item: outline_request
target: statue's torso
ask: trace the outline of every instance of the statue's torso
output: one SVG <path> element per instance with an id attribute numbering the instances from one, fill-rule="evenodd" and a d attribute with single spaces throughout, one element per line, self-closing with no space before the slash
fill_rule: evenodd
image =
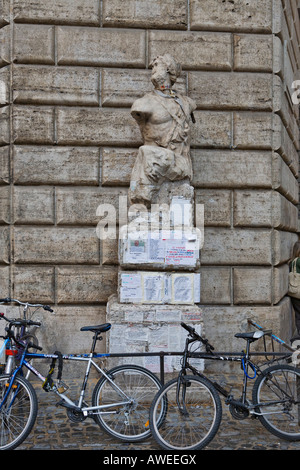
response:
<path id="1" fill-rule="evenodd" d="M 153 92 L 137 100 L 133 105 L 131 111 L 132 114 L 139 124 L 145 145 L 157 145 L 169 148 L 172 143 L 188 139 L 189 127 L 188 123 L 191 111 L 189 103 L 186 98 L 180 97 L 181 106 L 172 98 L 166 98 Z M 185 134 L 184 136 L 180 137 L 180 134 Z"/>

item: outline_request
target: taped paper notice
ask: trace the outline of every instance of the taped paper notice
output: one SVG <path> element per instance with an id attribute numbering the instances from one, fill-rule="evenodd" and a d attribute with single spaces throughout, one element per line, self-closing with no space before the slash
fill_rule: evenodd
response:
<path id="1" fill-rule="evenodd" d="M 194 276 L 194 302 L 196 303 L 200 303 L 200 295 L 201 287 L 200 289 L 201 281 L 200 273 L 195 273 Z"/>
<path id="2" fill-rule="evenodd" d="M 120 298 L 120 302 L 141 302 L 142 298 L 142 283 L 141 274 L 137 273 L 138 274 L 130 273 L 123 273 L 121 277 Z"/>
<path id="3" fill-rule="evenodd" d="M 143 279 L 143 299 L 145 302 L 158 303 L 162 303 L 164 296 L 165 280 L 163 275 L 151 274 L 153 273 L 145 274 L 144 272 Z"/>
<path id="4" fill-rule="evenodd" d="M 160 238 L 153 238 L 150 233 L 148 243 L 148 261 L 151 263 L 163 263 L 164 261 L 164 250 L 165 252 L 164 242 L 165 241 Z"/>
<path id="5" fill-rule="evenodd" d="M 192 303 L 194 299 L 194 276 L 189 274 L 181 274 L 177 275 L 172 275 L 172 303 L 178 303 L 183 304 L 188 303 Z"/>
<path id="6" fill-rule="evenodd" d="M 131 262 L 146 262 L 147 260 L 147 245 L 145 240 L 137 239 L 135 240 L 129 240 L 128 243 L 128 256 Z"/>
<path id="7" fill-rule="evenodd" d="M 189 241 L 185 239 L 180 240 L 166 240 L 165 261 L 166 265 L 181 265 L 181 264 L 190 266 L 194 266 L 196 261 L 196 249 L 195 251 L 196 244 L 195 240 Z"/>
<path id="8" fill-rule="evenodd" d="M 162 304 L 192 304 L 200 302 L 200 273 L 170 273 L 148 272 L 143 271 L 135 273 L 124 272 L 120 274 L 120 302 L 129 303 Z"/>

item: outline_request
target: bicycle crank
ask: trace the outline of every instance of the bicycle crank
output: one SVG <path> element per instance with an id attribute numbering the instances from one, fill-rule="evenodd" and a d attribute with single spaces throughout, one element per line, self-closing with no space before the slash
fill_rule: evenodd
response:
<path id="1" fill-rule="evenodd" d="M 230 403 L 229 406 L 229 410 L 233 418 L 239 420 L 243 420 L 249 417 L 249 411 L 247 408 L 248 403 L 247 402 L 244 404 L 239 404 L 239 402 L 234 402 L 236 403 Z"/>
<path id="2" fill-rule="evenodd" d="M 89 415 L 84 415 L 84 413 L 79 409 L 74 408 L 70 407 L 67 407 L 67 415 L 70 420 L 75 423 L 83 422 L 87 417 Z M 83 402 L 83 405 L 88 406 L 87 404 Z"/>

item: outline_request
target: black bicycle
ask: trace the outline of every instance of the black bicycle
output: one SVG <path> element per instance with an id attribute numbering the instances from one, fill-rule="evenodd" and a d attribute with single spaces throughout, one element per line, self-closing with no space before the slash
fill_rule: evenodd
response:
<path id="1" fill-rule="evenodd" d="M 280 342 L 285 343 L 274 335 L 270 330 L 239 333 L 234 336 L 246 340 L 246 352 L 230 353 L 226 357 L 220 353 L 215 353 L 212 345 L 198 334 L 195 329 L 181 322 L 182 327 L 188 331 L 181 367 L 178 377 L 165 384 L 155 397 L 152 403 L 150 411 L 150 427 L 153 437 L 162 448 L 170 450 L 182 450 L 186 451 L 202 449 L 212 441 L 218 430 L 222 419 L 222 407 L 220 395 L 224 396 L 232 416 L 236 419 L 245 419 L 251 416 L 259 419 L 266 429 L 278 437 L 291 441 L 300 441 L 300 369 L 291 364 L 292 347 L 288 353 L 278 354 L 279 358 L 272 352 L 273 360 L 269 360 L 260 366 L 250 361 L 250 344 L 269 334 Z M 241 398 L 236 398 L 215 381 L 214 382 L 190 364 L 189 358 L 197 358 L 204 359 L 224 360 L 240 362 L 244 372 L 242 394 Z M 247 399 L 247 384 L 249 378 L 255 379 L 252 392 L 252 402 Z M 196 352 L 191 352 L 191 345 L 199 341 L 204 347 L 206 351 Z M 162 410 L 164 415 L 161 420 Z"/>

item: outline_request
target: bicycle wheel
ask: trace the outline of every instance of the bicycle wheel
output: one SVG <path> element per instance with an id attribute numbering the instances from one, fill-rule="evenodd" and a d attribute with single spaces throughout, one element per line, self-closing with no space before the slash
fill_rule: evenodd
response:
<path id="1" fill-rule="evenodd" d="M 148 370 L 136 365 L 125 365 L 123 366 L 118 366 L 109 371 L 107 375 L 112 379 L 112 383 L 104 377 L 98 381 L 93 392 L 92 400 L 93 406 L 113 404 L 103 412 L 98 412 L 94 415 L 96 421 L 104 431 L 119 439 L 127 441 L 138 441 L 146 439 L 150 435 L 149 418 L 149 412 L 152 401 L 157 392 L 161 387 L 161 383 L 156 376 Z M 119 387 L 131 400 L 131 403 L 126 405 L 116 405 L 124 400 L 124 395 L 115 387 Z"/>
<path id="2" fill-rule="evenodd" d="M 185 376 L 179 385 L 178 377 L 170 381 L 158 392 L 151 406 L 150 413 L 150 426 L 153 436 L 157 442 L 163 449 L 174 450 L 199 450 L 206 446 L 215 436 L 219 428 L 222 417 L 222 406 L 220 398 L 215 388 L 205 378 L 192 376 Z M 161 408 L 165 407 L 164 420 L 160 420 Z M 164 405 L 167 401 L 167 409 Z"/>
<path id="3" fill-rule="evenodd" d="M 38 407 L 36 394 L 31 384 L 25 379 L 19 376 L 17 376 L 14 381 L 12 388 L 0 410 L 0 450 L 11 450 L 19 446 L 24 441 L 31 431 L 35 423 Z M 7 392 L 10 377 L 9 375 L 4 375 L 0 377 L 0 404 Z"/>
<path id="4" fill-rule="evenodd" d="M 253 404 L 258 405 L 255 409 L 259 419 L 266 429 L 278 437 L 282 438 L 289 441 L 295 441 L 300 440 L 300 370 L 292 366 L 284 365 L 278 365 L 267 368 L 256 380 L 253 387 Z"/>

